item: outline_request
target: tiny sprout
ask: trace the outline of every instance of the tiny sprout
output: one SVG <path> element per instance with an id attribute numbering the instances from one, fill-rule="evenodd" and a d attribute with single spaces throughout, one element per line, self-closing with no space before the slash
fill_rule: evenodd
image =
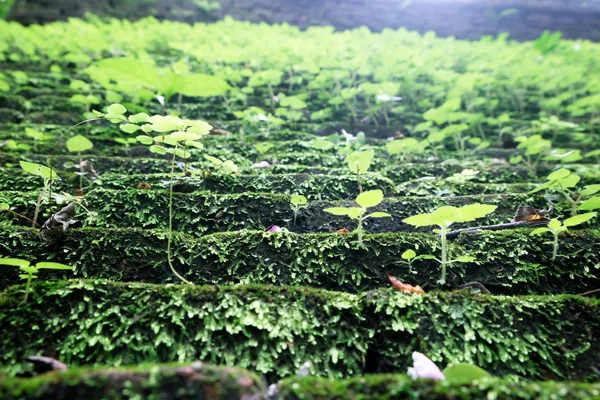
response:
<path id="1" fill-rule="evenodd" d="M 551 232 L 553 236 L 553 241 L 548 243 L 553 245 L 553 250 L 552 261 L 556 260 L 559 245 L 558 240 L 558 235 L 568 230 L 568 228 L 582 224 L 588 221 L 597 215 L 596 211 L 583 214 L 577 215 L 567 219 L 562 223 L 556 218 L 554 218 L 549 222 L 547 227 L 538 228 L 532 231 L 529 235 L 534 235 Z"/>
<path id="2" fill-rule="evenodd" d="M 21 272 L 22 272 L 19 277 L 26 280 L 25 297 L 22 303 L 26 303 L 30 292 L 31 285 L 31 281 L 37 278 L 40 269 L 67 270 L 73 271 L 74 267 L 59 263 L 53 262 L 38 262 L 35 266 L 31 266 L 29 261 L 17 258 L 0 258 L 0 265 L 13 266 L 18 267 Z"/>
<path id="3" fill-rule="evenodd" d="M 294 225 L 296 225 L 297 216 L 300 210 L 303 209 L 307 208 L 307 205 L 308 201 L 306 197 L 301 195 L 293 195 L 290 199 L 291 207 L 294 213 Z"/>
<path id="4" fill-rule="evenodd" d="M 355 219 L 359 222 L 356 230 L 358 233 L 358 243 L 362 245 L 363 233 L 363 221 L 369 218 L 378 218 L 393 217 L 389 214 L 384 212 L 375 212 L 365 215 L 368 207 L 374 207 L 380 204 L 383 200 L 383 192 L 380 190 L 372 190 L 359 194 L 355 200 L 359 207 L 335 207 L 324 209 L 325 212 L 340 216 L 345 215 L 352 219 Z"/>

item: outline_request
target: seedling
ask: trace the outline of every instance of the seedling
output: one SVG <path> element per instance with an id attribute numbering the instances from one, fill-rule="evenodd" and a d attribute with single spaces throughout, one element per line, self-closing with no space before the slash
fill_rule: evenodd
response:
<path id="1" fill-rule="evenodd" d="M 13 266 L 18 267 L 21 272 L 22 272 L 19 277 L 26 280 L 25 296 L 23 303 L 27 302 L 32 280 L 37 278 L 40 269 L 65 270 L 73 271 L 74 267 L 59 263 L 53 262 L 38 262 L 35 266 L 31 266 L 29 261 L 17 258 L 0 258 L 0 265 Z"/>
<path id="2" fill-rule="evenodd" d="M 399 261 L 407 264 L 409 268 L 409 272 L 413 274 L 414 274 L 418 273 L 412 269 L 412 263 L 415 261 L 423 259 L 436 259 L 435 256 L 427 254 L 428 255 L 417 255 L 415 251 L 411 249 L 408 249 L 401 255 L 402 261 Z"/>
<path id="3" fill-rule="evenodd" d="M 359 193 L 363 192 L 360 176 L 367 172 L 369 168 L 374 157 L 374 152 L 370 150 L 359 152 L 359 151 L 349 154 L 346 159 L 348 166 L 352 172 L 354 172 L 356 175 L 358 185 Z"/>
<path id="4" fill-rule="evenodd" d="M 229 160 L 223 161 L 215 157 L 207 155 L 204 155 L 204 158 L 211 162 L 215 168 L 217 170 L 224 173 L 229 174 L 239 174 L 239 170 L 237 165 L 233 161 Z"/>
<path id="5" fill-rule="evenodd" d="M 441 243 L 441 259 L 435 259 L 440 263 L 442 271 L 438 284 L 443 285 L 446 281 L 446 272 L 448 266 L 455 262 L 471 262 L 475 260 L 473 257 L 465 255 L 460 256 L 453 260 L 449 259 L 448 243 L 446 235 L 449 231 L 449 227 L 454 223 L 468 222 L 485 216 L 493 212 L 498 206 L 475 203 L 458 208 L 451 206 L 444 206 L 439 208 L 428 214 L 420 214 L 404 219 L 403 222 L 416 227 L 422 227 L 426 226 L 437 225 L 440 229 L 433 231 L 440 235 Z"/>
<path id="6" fill-rule="evenodd" d="M 354 231 L 358 232 L 358 243 L 362 246 L 363 232 L 363 222 L 369 218 L 380 218 L 391 217 L 390 214 L 383 212 L 374 212 L 370 214 L 366 214 L 369 207 L 374 207 L 380 204 L 383 200 L 383 192 L 380 190 L 370 190 L 372 191 L 367 191 L 358 195 L 355 200 L 359 207 L 335 207 L 324 209 L 325 212 L 340 216 L 345 215 L 352 219 L 356 219 L 358 223 L 357 229 Z"/>
<path id="7" fill-rule="evenodd" d="M 393 155 L 400 154 L 400 160 L 405 161 L 403 160 L 411 161 L 412 157 L 419 154 L 422 154 L 429 143 L 425 140 L 420 142 L 413 138 L 405 138 L 391 141 L 386 144 L 386 149 L 389 155 Z"/>
<path id="8" fill-rule="evenodd" d="M 568 230 L 568 228 L 582 224 L 596 216 L 597 212 L 591 212 L 582 214 L 571 217 L 561 223 L 557 218 L 551 219 L 547 227 L 538 228 L 532 231 L 529 235 L 535 235 L 550 232 L 553 234 L 553 242 L 546 242 L 553 245 L 553 250 L 552 261 L 556 260 L 559 245 L 558 240 L 558 236 L 562 233 Z"/>
<path id="9" fill-rule="evenodd" d="M 541 135 L 534 135 L 529 137 L 524 136 L 520 136 L 514 139 L 520 144 L 516 148 L 524 150 L 524 154 L 513 157 L 510 158 L 510 163 L 515 164 L 524 163 L 529 172 L 532 177 L 537 177 L 537 167 L 541 159 L 548 154 L 551 148 L 551 141 L 543 139 Z"/>
<path id="10" fill-rule="evenodd" d="M 173 265 L 171 248 L 173 232 L 173 189 L 176 157 L 187 159 L 191 154 L 188 148 L 203 148 L 203 144 L 198 141 L 204 136 L 208 134 L 213 127 L 203 121 L 187 120 L 174 116 L 150 116 L 144 113 L 139 113 L 128 117 L 124 115 L 127 111 L 125 107 L 119 104 L 113 104 L 107 108 L 109 113 L 104 114 L 97 111 L 93 112 L 100 118 L 105 118 L 112 122 L 121 123 L 120 128 L 123 132 L 132 133 L 140 131 L 145 134 L 135 137 L 139 142 L 150 147 L 149 151 L 161 155 L 172 154 L 169 190 L 169 225 L 167 247 L 167 260 L 170 268 L 174 275 L 182 281 L 188 284 L 193 285 L 176 271 Z M 161 133 L 157 136 L 150 136 L 152 132 Z"/>
<path id="11" fill-rule="evenodd" d="M 600 184 L 588 185 L 579 191 L 575 191 L 575 187 L 580 180 L 580 176 L 572 173 L 567 169 L 560 169 L 548 175 L 547 180 L 528 193 L 532 194 L 545 189 L 554 189 L 563 195 L 567 201 L 571 204 L 571 215 L 576 216 L 578 210 L 589 211 L 600 208 L 600 196 L 588 197 L 592 196 L 600 191 Z"/>
<path id="12" fill-rule="evenodd" d="M 69 152 L 76 153 L 78 157 L 80 170 L 77 174 L 79 175 L 79 189 L 82 189 L 83 185 L 83 176 L 88 173 L 84 171 L 83 164 L 82 152 L 89 150 L 93 148 L 93 143 L 88 139 L 80 135 L 78 135 L 71 138 L 66 141 L 66 145 Z"/>
<path id="13" fill-rule="evenodd" d="M 458 183 L 464 183 L 475 178 L 479 173 L 480 172 L 475 170 L 469 169 L 465 169 L 459 173 L 452 174 L 454 175 L 445 179 L 448 181 Z"/>
<path id="14" fill-rule="evenodd" d="M 36 202 L 36 206 L 34 216 L 32 221 L 32 227 L 37 226 L 37 220 L 41 203 L 45 194 L 48 193 L 48 202 L 51 202 L 51 186 L 53 180 L 62 180 L 53 169 L 40 164 L 23 161 L 20 161 L 21 168 L 26 172 L 32 175 L 40 177 L 43 179 L 43 186 Z"/>
<path id="15" fill-rule="evenodd" d="M 291 207 L 294 213 L 294 225 L 296 224 L 297 216 L 300 210 L 303 209 L 307 208 L 308 201 L 306 197 L 301 195 L 293 195 L 290 199 Z"/>
<path id="16" fill-rule="evenodd" d="M 255 148 L 259 154 L 258 158 L 257 156 L 256 162 L 263 161 L 262 159 L 266 153 L 268 153 L 274 146 L 273 144 L 266 142 L 268 143 L 258 143 L 254 145 Z"/>

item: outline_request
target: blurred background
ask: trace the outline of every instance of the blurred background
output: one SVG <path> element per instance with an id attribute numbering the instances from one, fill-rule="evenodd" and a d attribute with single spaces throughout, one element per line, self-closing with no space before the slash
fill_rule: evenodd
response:
<path id="1" fill-rule="evenodd" d="M 188 22 L 209 22 L 218 20 L 228 15 L 238 20 L 272 23 L 287 23 L 303 27 L 318 25 L 331 25 L 340 30 L 364 26 L 374 31 L 380 31 L 386 28 L 404 28 L 421 32 L 435 31 L 438 36 L 452 36 L 465 39 L 478 39 L 486 35 L 496 35 L 505 31 L 514 40 L 531 40 L 537 38 L 545 30 L 561 31 L 565 39 L 588 39 L 594 41 L 600 41 L 600 0 L 0 0 L 0 16 L 23 24 L 46 23 L 71 17 L 82 17 L 89 12 L 99 16 L 135 19 L 151 16 L 158 18 Z"/>

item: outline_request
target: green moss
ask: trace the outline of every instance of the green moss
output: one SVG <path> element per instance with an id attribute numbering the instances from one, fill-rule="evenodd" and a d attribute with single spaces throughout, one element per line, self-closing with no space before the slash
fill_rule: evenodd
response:
<path id="1" fill-rule="evenodd" d="M 121 368 L 72 368 L 63 373 L 54 373 L 32 378 L 0 378 L 0 396 L 4 399 L 118 399 L 211 399 L 236 400 L 246 396 L 256 395 L 265 391 L 262 383 L 258 377 L 244 370 L 224 367 L 218 367 L 197 362 L 192 364 L 149 365 Z"/>
<path id="2" fill-rule="evenodd" d="M 305 361 L 312 361 L 316 374 L 336 378 L 356 375 L 363 371 L 405 372 L 413 350 L 421 351 L 440 364 L 462 361 L 472 362 L 498 376 L 517 373 L 530 378 L 593 379 L 590 366 L 596 362 L 600 344 L 594 337 L 600 326 L 600 301 L 573 296 L 532 296 L 526 297 L 478 296 L 457 292 L 410 295 L 391 290 L 372 291 L 359 296 L 300 287 L 246 286 L 209 286 L 155 285 L 74 280 L 57 282 L 36 282 L 28 304 L 21 304 L 24 286 L 15 286 L 0 294 L 0 325 L 12 327 L 0 337 L 0 364 L 4 370 L 14 373 L 24 370 L 20 360 L 26 354 L 37 354 L 46 349 L 55 349 L 60 359 L 68 364 L 116 365 L 151 362 L 203 360 L 207 362 L 249 368 L 272 378 L 292 375 Z"/>
<path id="3" fill-rule="evenodd" d="M 561 382 L 520 382 L 516 383 L 509 380 L 491 379 L 468 385 L 456 385 L 428 380 L 420 380 L 414 381 L 406 375 L 366 375 L 366 376 L 334 381 L 316 377 L 296 378 L 285 379 L 278 387 L 280 397 L 287 400 L 314 400 L 341 399 L 356 400 L 360 399 L 385 400 L 401 398 L 437 400 L 449 400 L 487 399 L 510 400 L 516 399 L 527 400 L 549 400 L 559 398 L 563 398 L 587 400 L 600 396 L 600 384 L 581 384 Z"/>
<path id="4" fill-rule="evenodd" d="M 401 254 L 408 249 L 415 249 L 419 253 L 439 254 L 440 241 L 431 234 L 403 233 L 365 235 L 363 247 L 358 245 L 355 234 L 272 234 L 265 232 L 239 231 L 209 235 L 199 238 L 179 233 L 174 239 L 175 265 L 187 278 L 197 284 L 261 283 L 265 284 L 304 285 L 354 293 L 389 286 L 386 271 L 406 283 L 422 285 L 427 291 L 434 289 L 440 276 L 440 268 L 436 261 L 416 261 L 411 271 L 401 260 Z M 448 288 L 455 288 L 467 282 L 478 281 L 494 293 L 524 294 L 529 293 L 581 293 L 593 288 L 600 275 L 600 234 L 596 232 L 569 232 L 562 237 L 560 257 L 553 263 L 545 237 L 527 235 L 528 230 L 488 232 L 462 236 L 451 242 L 451 254 L 472 254 L 478 261 L 471 263 L 455 263 L 449 268 Z M 64 239 L 52 245 L 40 241 L 37 231 L 29 229 L 15 232 L 12 228 L 0 230 L 0 257 L 18 257 L 36 261 L 50 260 L 76 266 L 75 277 L 102 278 L 120 281 L 169 282 L 174 281 L 166 262 L 166 232 L 132 229 L 109 230 L 89 229 L 69 231 Z M 20 282 L 16 271 L 0 274 L 0 288 Z M 60 279 L 74 275 L 44 270 L 39 272 L 42 279 Z"/>
<path id="5" fill-rule="evenodd" d="M 242 229 L 253 229 L 264 230 L 275 224 L 283 227 L 293 216 L 288 195 L 259 193 L 214 194 L 210 192 L 194 192 L 190 193 L 178 193 L 173 196 L 173 229 L 197 235 Z M 436 196 L 389 198 L 372 210 L 389 212 L 394 218 L 371 219 L 364 227 L 368 233 L 415 231 L 413 227 L 401 222 L 407 217 L 432 210 L 443 205 L 460 206 L 477 202 L 498 205 L 497 211 L 470 224 L 474 226 L 511 222 L 517 207 L 521 205 L 546 206 L 547 200 L 540 195 L 507 194 L 503 195 L 478 195 L 444 198 Z M 168 191 L 155 188 L 151 190 L 111 190 L 97 189 L 86 193 L 85 202 L 88 209 L 99 214 L 89 226 L 109 228 L 123 227 L 166 228 L 168 221 Z M 289 228 L 299 232 L 317 232 L 336 231 L 342 228 L 355 229 L 357 224 L 346 217 L 334 216 L 322 210 L 326 208 L 339 205 L 350 206 L 351 202 L 338 202 L 314 201 L 298 214 L 297 225 Z M 12 205 L 14 210 L 24 215 L 33 215 L 35 202 L 39 192 L 22 193 L 18 192 L 0 192 L 0 200 Z M 420 228 L 420 232 L 431 232 L 430 228 Z M 14 216 L 15 223 L 23 223 Z M 44 207 L 42 214 L 50 212 Z M 597 222 L 591 222 L 595 228 Z"/>

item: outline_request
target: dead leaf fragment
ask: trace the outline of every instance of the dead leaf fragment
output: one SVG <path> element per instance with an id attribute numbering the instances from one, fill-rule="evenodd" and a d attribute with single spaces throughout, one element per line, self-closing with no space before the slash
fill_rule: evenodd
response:
<path id="1" fill-rule="evenodd" d="M 418 285 L 417 286 L 413 286 L 409 284 L 402 283 L 401 281 L 394 277 L 388 274 L 387 275 L 388 279 L 389 279 L 393 286 L 395 288 L 400 291 L 410 293 L 423 294 L 425 293 L 423 289 Z"/>

